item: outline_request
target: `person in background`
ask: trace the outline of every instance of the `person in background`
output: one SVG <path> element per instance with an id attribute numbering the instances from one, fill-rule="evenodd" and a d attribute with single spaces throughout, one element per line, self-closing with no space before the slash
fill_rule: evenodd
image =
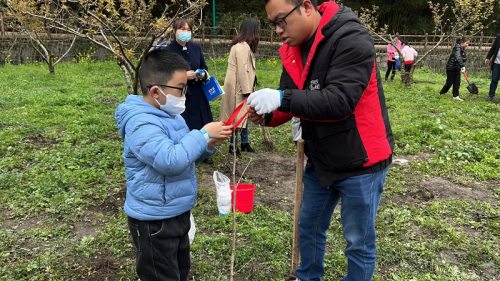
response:
<path id="1" fill-rule="evenodd" d="M 459 91 L 461 79 L 461 73 L 465 72 L 466 53 L 465 49 L 468 47 L 469 41 L 467 37 L 463 36 L 457 40 L 447 63 L 446 68 L 447 79 L 445 84 L 441 90 L 440 95 L 446 94 L 452 85 L 453 87 L 453 99 L 460 101 L 465 101 L 459 97 Z"/>
<path id="2" fill-rule="evenodd" d="M 162 49 L 169 50 L 182 56 L 189 65 L 189 70 L 187 71 L 188 81 L 188 91 L 186 95 L 186 110 L 182 115 L 186 122 L 190 130 L 199 130 L 208 123 L 213 122 L 213 118 L 210 106 L 201 86 L 201 83 L 207 79 L 206 71 L 208 70 L 201 47 L 199 44 L 190 41 L 192 33 L 192 25 L 186 19 L 180 18 L 173 23 L 173 33 L 176 39 Z M 202 161 L 207 164 L 213 164 L 212 157 L 208 157 Z M 201 74 L 194 74 L 199 69 L 203 70 Z"/>
<path id="3" fill-rule="evenodd" d="M 260 38 L 259 35 L 259 24 L 257 20 L 250 18 L 246 18 L 243 22 L 238 33 L 231 43 L 231 48 L 228 60 L 228 67 L 224 83 L 224 89 L 225 93 L 222 98 L 220 114 L 220 120 L 226 120 L 230 116 L 237 106 L 243 102 L 255 89 L 256 76 L 255 59 L 254 55 L 257 50 Z M 256 152 L 250 145 L 248 137 L 248 126 L 247 117 L 246 117 L 239 126 L 235 133 L 236 139 L 236 152 L 239 157 L 241 153 L 238 147 L 238 134 L 241 134 L 241 151 Z M 246 102 L 235 120 L 239 120 L 247 112 L 248 106 Z M 229 148 L 229 153 L 233 154 L 233 141 L 231 138 Z"/>
<path id="4" fill-rule="evenodd" d="M 142 281 L 157 280 L 170 280 L 187 281 L 190 270 L 190 247 L 188 233 L 190 229 L 190 211 L 194 206 L 197 194 L 197 184 L 195 163 L 216 152 L 215 146 L 219 145 L 230 136 L 232 126 L 227 126 L 222 122 L 212 122 L 206 125 L 200 130 L 189 130 L 181 114 L 185 109 L 185 96 L 187 88 L 187 70 L 189 66 L 180 56 L 172 52 L 160 49 L 151 51 L 143 59 L 139 72 L 142 96 L 129 95 L 124 102 L 117 107 L 115 117 L 120 134 L 124 140 L 124 149 L 123 153 L 127 183 L 127 193 L 123 210 L 127 214 L 128 225 L 136 250 L 136 272 Z"/>
<path id="5" fill-rule="evenodd" d="M 413 63 L 416 56 L 418 56 L 418 54 L 415 49 L 412 48 L 408 43 L 409 42 L 403 41 L 401 47 L 402 45 L 402 52 L 404 59 L 404 67 L 406 72 L 410 72 L 413 67 Z"/>
<path id="6" fill-rule="evenodd" d="M 399 35 L 395 35 L 393 38 L 394 41 L 398 47 L 398 48 L 397 50 L 392 44 L 388 44 L 387 49 L 388 54 L 387 61 L 387 70 L 385 76 L 385 82 L 387 83 L 391 71 L 392 71 L 391 82 L 393 81 L 396 73 L 396 57 L 399 57 L 398 50 L 401 50 L 401 43 L 399 39 Z"/>
<path id="7" fill-rule="evenodd" d="M 488 101 L 494 101 L 495 94 L 500 76 L 500 33 L 496 38 L 486 57 L 485 64 L 488 65 L 489 63 L 492 73 L 492 77 L 490 85 Z"/>

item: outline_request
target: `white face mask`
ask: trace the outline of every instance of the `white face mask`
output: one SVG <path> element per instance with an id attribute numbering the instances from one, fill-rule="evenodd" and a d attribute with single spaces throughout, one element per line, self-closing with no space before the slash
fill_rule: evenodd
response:
<path id="1" fill-rule="evenodd" d="M 165 95 L 163 91 L 159 88 L 158 88 L 162 94 L 166 97 L 166 104 L 162 105 L 161 105 L 157 99 L 155 99 L 158 104 L 160 107 L 160 109 L 170 115 L 175 115 L 182 114 L 185 110 L 185 103 L 186 99 L 185 96 L 181 97 L 177 97 L 169 94 L 170 95 Z"/>

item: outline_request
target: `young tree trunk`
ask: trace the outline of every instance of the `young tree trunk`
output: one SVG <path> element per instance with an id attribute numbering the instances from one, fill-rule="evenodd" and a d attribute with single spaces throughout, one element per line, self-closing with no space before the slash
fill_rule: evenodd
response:
<path id="1" fill-rule="evenodd" d="M 54 57 L 51 55 L 49 55 L 48 62 L 48 64 L 50 75 L 55 75 L 55 70 Z"/>
<path id="2" fill-rule="evenodd" d="M 403 84 L 408 87 L 409 85 L 410 87 L 413 82 L 413 74 L 410 72 L 402 71 L 401 74 Z"/>
<path id="3" fill-rule="evenodd" d="M 130 75 L 131 75 L 127 67 L 124 63 L 119 61 L 118 64 L 121 68 L 123 72 L 127 87 L 127 91 L 129 95 L 133 95 L 134 93 Z"/>

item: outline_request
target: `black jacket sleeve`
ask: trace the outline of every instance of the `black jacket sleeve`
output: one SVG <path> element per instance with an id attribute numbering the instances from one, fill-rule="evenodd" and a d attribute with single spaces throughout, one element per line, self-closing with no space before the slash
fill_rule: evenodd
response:
<path id="1" fill-rule="evenodd" d="M 488 52 L 487 57 L 486 55 L 486 59 L 491 59 L 493 57 L 495 50 L 498 50 L 498 46 L 500 38 L 500 34 L 499 36 L 498 34 L 492 46 Z"/>
<path id="2" fill-rule="evenodd" d="M 460 44 L 456 44 L 456 45 L 453 50 L 453 54 L 456 60 L 460 67 L 460 68 L 464 67 L 464 61 L 461 54 L 461 48 Z"/>
<path id="3" fill-rule="evenodd" d="M 283 67 L 281 77 L 280 76 L 279 90 L 281 90 L 283 91 L 288 88 L 287 85 L 286 78 L 288 75 L 286 70 L 285 67 Z"/>
<path id="4" fill-rule="evenodd" d="M 359 24 L 352 24 L 354 25 L 345 26 L 337 32 L 343 32 L 343 34 L 333 34 L 340 37 L 334 46 L 329 47 L 332 55 L 326 75 L 323 89 L 319 90 L 285 90 L 283 93 L 282 104 L 279 110 L 285 112 L 290 112 L 295 116 L 311 120 L 319 121 L 324 120 L 341 120 L 346 118 L 352 114 L 368 85 L 375 66 L 375 58 L 376 56 L 372 38 L 366 29 Z M 315 60 L 320 60 L 325 58 L 315 57 Z"/>

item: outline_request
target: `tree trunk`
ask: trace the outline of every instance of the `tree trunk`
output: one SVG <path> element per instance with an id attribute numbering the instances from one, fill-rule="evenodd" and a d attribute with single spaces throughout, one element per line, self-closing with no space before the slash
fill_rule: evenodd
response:
<path id="1" fill-rule="evenodd" d="M 55 69 L 54 58 L 51 54 L 48 59 L 48 64 L 50 75 L 55 75 Z"/>
<path id="2" fill-rule="evenodd" d="M 413 77 L 414 67 L 413 65 L 410 71 L 405 71 L 404 69 L 404 65 L 402 65 L 401 74 L 403 84 L 408 87 L 412 85 L 413 83 Z"/>
<path id="3" fill-rule="evenodd" d="M 119 61 L 118 60 L 118 64 L 121 68 L 124 74 L 125 81 L 127 86 L 127 91 L 129 95 L 133 95 L 134 93 L 131 81 L 130 74 L 130 73 L 126 66 L 123 62 Z"/>
<path id="4" fill-rule="evenodd" d="M 402 81 L 405 86 L 410 87 L 413 82 L 413 76 L 411 72 L 403 72 L 401 73 L 402 79 Z"/>

